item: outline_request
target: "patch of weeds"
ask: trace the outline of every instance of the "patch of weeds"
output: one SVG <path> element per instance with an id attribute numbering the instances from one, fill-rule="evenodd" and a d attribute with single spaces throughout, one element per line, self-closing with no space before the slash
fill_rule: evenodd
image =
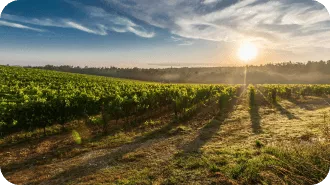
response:
<path id="1" fill-rule="evenodd" d="M 220 172 L 216 172 L 212 174 L 211 173 L 211 177 L 215 177 L 213 179 L 209 179 L 211 180 L 210 184 L 213 185 L 219 185 L 217 184 L 224 185 L 237 185 L 237 183 L 228 177 L 224 174 Z"/>
<path id="2" fill-rule="evenodd" d="M 260 140 L 256 140 L 255 142 L 255 146 L 258 148 L 260 148 L 264 147 L 264 145 Z"/>
<path id="3" fill-rule="evenodd" d="M 166 179 L 163 183 L 165 185 L 174 185 L 181 184 L 186 181 L 185 177 L 185 173 L 184 175 L 183 171 L 177 169 L 173 169 L 171 170 L 171 174 L 168 178 L 167 176 Z"/>
<path id="4" fill-rule="evenodd" d="M 120 132 L 118 133 L 113 136 L 109 136 L 107 137 L 107 141 L 111 143 L 116 143 L 123 144 L 128 143 L 132 141 L 132 138 L 128 135 L 122 132 Z"/>
<path id="5" fill-rule="evenodd" d="M 239 180 L 245 183 L 242 184 L 256 184 L 260 183 L 264 180 L 262 176 L 260 176 L 260 172 L 266 171 L 268 167 L 272 166 L 278 162 L 272 158 L 265 155 L 261 155 L 247 160 L 242 161 L 238 164 L 230 171 L 232 179 L 233 178 Z"/>
<path id="6" fill-rule="evenodd" d="M 121 160 L 123 161 L 130 162 L 136 161 L 140 159 L 145 157 L 148 154 L 142 151 L 138 151 L 136 152 L 131 152 L 124 155 Z"/>
<path id="7" fill-rule="evenodd" d="M 210 171 L 214 173 L 219 172 L 221 171 L 219 167 L 215 164 L 211 164 L 209 168 L 210 168 Z"/>
<path id="8" fill-rule="evenodd" d="M 206 157 L 203 156 L 197 153 L 179 153 L 175 155 L 175 157 L 169 162 L 171 163 L 167 166 L 163 178 L 166 180 L 161 184 L 189 184 L 189 182 L 194 182 L 194 179 L 200 179 L 200 177 L 207 175 L 209 171 L 208 169 L 209 165 L 209 162 Z"/>
<path id="9" fill-rule="evenodd" d="M 137 170 L 133 170 L 128 173 L 129 175 L 125 178 L 118 177 L 121 179 L 117 179 L 115 182 L 115 184 L 126 185 L 145 185 L 152 184 L 153 177 L 149 175 L 149 174 L 153 173 L 149 170 L 151 169 L 143 168 L 145 169 Z"/>
<path id="10" fill-rule="evenodd" d="M 161 124 L 161 121 L 157 120 L 157 121 L 152 120 L 147 120 L 149 121 L 145 121 L 143 124 L 143 126 L 148 127 L 153 127 L 158 125 Z"/>
<path id="11" fill-rule="evenodd" d="M 126 185 L 131 184 L 131 181 L 127 179 L 120 179 L 116 181 L 116 184 L 121 185 Z"/>
<path id="12" fill-rule="evenodd" d="M 231 160 L 227 150 L 222 150 L 216 149 L 205 153 L 205 155 L 209 161 L 217 165 L 218 166 L 222 167 L 227 165 Z"/>
<path id="13" fill-rule="evenodd" d="M 264 147 L 261 154 L 253 158 L 245 160 L 242 160 L 233 167 L 230 171 L 230 176 L 235 179 L 239 180 L 243 184 L 259 184 L 271 182 L 275 179 L 277 179 L 287 184 L 317 184 L 325 178 L 330 168 L 329 158 L 330 154 L 330 149 L 327 145 L 317 144 L 295 144 L 291 143 L 286 145 L 282 144 L 270 147 Z"/>
<path id="14" fill-rule="evenodd" d="M 180 157 L 177 161 L 176 163 L 179 167 L 192 170 L 195 169 L 199 168 L 204 167 L 207 165 L 207 162 L 205 158 L 198 155 L 194 156 L 194 155 L 192 156 L 188 156 Z"/>
<path id="15" fill-rule="evenodd" d="M 230 173 L 232 178 L 234 179 L 238 179 L 240 176 L 244 171 L 246 167 L 243 165 L 239 164 L 237 165 L 233 168 L 231 169 Z"/>
<path id="16" fill-rule="evenodd" d="M 223 149 L 215 149 L 211 151 L 213 152 L 213 153 L 218 155 L 222 155 L 229 154 L 231 153 L 227 150 Z"/>
<path id="17" fill-rule="evenodd" d="M 236 160 L 239 164 L 241 161 L 245 161 L 250 159 L 253 157 L 251 157 L 252 155 L 250 151 L 248 151 L 242 150 L 244 151 L 238 151 L 234 152 L 235 162 Z"/>
<path id="18" fill-rule="evenodd" d="M 221 156 L 220 156 L 216 159 L 215 160 L 215 164 L 219 165 L 220 166 L 224 166 L 228 164 L 228 163 L 227 159 Z"/>
<path id="19" fill-rule="evenodd" d="M 117 134 L 101 138 L 100 140 L 93 142 L 90 143 L 91 146 L 96 147 L 114 147 L 119 146 L 123 144 L 126 144 L 132 142 L 132 137 L 129 135 L 122 132 L 117 133 Z"/>

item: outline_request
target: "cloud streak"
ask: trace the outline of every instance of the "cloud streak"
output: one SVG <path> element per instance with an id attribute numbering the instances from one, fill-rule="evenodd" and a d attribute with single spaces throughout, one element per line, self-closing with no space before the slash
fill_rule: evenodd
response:
<path id="1" fill-rule="evenodd" d="M 70 0 L 66 0 L 66 2 L 70 4 L 79 9 L 89 16 L 89 18 L 105 26 L 106 29 L 109 30 L 121 33 L 124 33 L 129 32 L 134 34 L 140 37 L 149 38 L 155 37 L 155 33 L 151 31 L 147 31 L 144 27 L 133 22 L 133 21 L 126 17 L 116 14 L 116 12 L 108 12 L 104 9 L 100 7 L 86 5 Z"/>
<path id="2" fill-rule="evenodd" d="M 69 28 L 70 28 L 97 35 L 103 35 L 101 36 L 107 35 L 106 29 L 101 26 L 103 25 L 99 25 L 97 29 L 93 29 L 89 28 L 71 20 L 67 19 L 60 19 L 40 18 L 28 18 L 20 16 L 13 15 L 7 14 L 3 14 L 3 19 L 18 22 L 40 26 L 49 27 Z"/>
<path id="3" fill-rule="evenodd" d="M 189 46 L 193 44 L 194 44 L 194 42 L 190 40 L 188 40 L 184 38 L 180 37 L 172 36 L 171 39 L 173 42 L 178 43 L 178 45 L 183 46 Z"/>
<path id="4" fill-rule="evenodd" d="M 35 28 L 31 27 L 16 23 L 9 22 L 1 20 L 0 21 L 0 26 L 4 26 L 9 27 L 21 29 L 30 30 L 38 32 L 45 32 L 46 30 Z"/>
<path id="5" fill-rule="evenodd" d="M 100 27 L 99 31 L 96 31 L 83 26 L 77 23 L 69 21 L 67 21 L 66 24 L 69 27 L 82 31 L 89 33 L 95 34 L 98 35 L 103 35 L 101 36 L 107 35 L 107 31 L 106 33 L 105 29 L 103 25 L 100 25 Z"/>

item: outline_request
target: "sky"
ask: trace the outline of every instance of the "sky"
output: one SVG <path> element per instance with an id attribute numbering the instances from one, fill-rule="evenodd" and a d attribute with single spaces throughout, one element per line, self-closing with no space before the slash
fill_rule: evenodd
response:
<path id="1" fill-rule="evenodd" d="M 237 55 L 238 48 L 246 41 L 255 44 L 258 49 L 258 56 L 250 63 L 259 64 L 282 62 L 306 62 L 310 60 L 330 60 L 330 17 L 325 7 L 316 1 L 310 0 L 148 0 L 19 0 L 9 4 L 2 13 L 0 20 L 0 64 L 19 65 L 64 65 L 106 67 L 110 66 L 151 68 L 177 66 L 234 66 L 243 64 Z"/>

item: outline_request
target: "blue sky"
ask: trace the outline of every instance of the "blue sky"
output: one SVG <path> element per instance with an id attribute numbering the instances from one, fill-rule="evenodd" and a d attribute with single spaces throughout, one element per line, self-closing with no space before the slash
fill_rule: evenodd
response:
<path id="1" fill-rule="evenodd" d="M 202 66 L 241 65 L 236 53 L 241 43 L 245 41 L 253 42 L 259 49 L 259 56 L 252 62 L 256 64 L 287 61 L 304 62 L 311 60 L 330 60 L 330 15 L 321 4 L 312 0 L 182 0 L 63 0 L 19 0 L 10 4 L 4 9 L 0 22 L 0 64 L 23 65 L 40 65 L 51 64 L 55 65 L 104 66 L 137 67 L 153 67 L 170 65 L 185 66 L 201 65 Z"/>

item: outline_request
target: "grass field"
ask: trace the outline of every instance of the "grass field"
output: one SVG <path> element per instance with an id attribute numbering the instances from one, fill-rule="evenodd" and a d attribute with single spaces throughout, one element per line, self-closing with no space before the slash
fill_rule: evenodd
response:
<path id="1" fill-rule="evenodd" d="M 46 128 L 46 138 L 41 130 L 17 133 L 6 136 L 1 139 L 0 161 L 3 174 L 11 182 L 17 184 L 315 184 L 323 180 L 329 171 L 330 163 L 330 114 L 329 97 L 319 97 L 307 96 L 288 100 L 283 98 L 275 105 L 269 103 L 257 92 L 254 107 L 249 106 L 248 92 L 244 91 L 231 101 L 226 111 L 220 111 L 214 102 L 209 102 L 201 106 L 196 113 L 184 120 L 180 121 L 173 120 L 173 112 L 168 108 L 160 109 L 138 124 L 126 126 L 120 121 L 116 124 L 109 124 L 109 131 L 107 135 L 102 134 L 102 126 L 97 124 L 93 121 L 77 120 L 66 124 L 64 131 L 60 125 L 54 125 Z"/>

